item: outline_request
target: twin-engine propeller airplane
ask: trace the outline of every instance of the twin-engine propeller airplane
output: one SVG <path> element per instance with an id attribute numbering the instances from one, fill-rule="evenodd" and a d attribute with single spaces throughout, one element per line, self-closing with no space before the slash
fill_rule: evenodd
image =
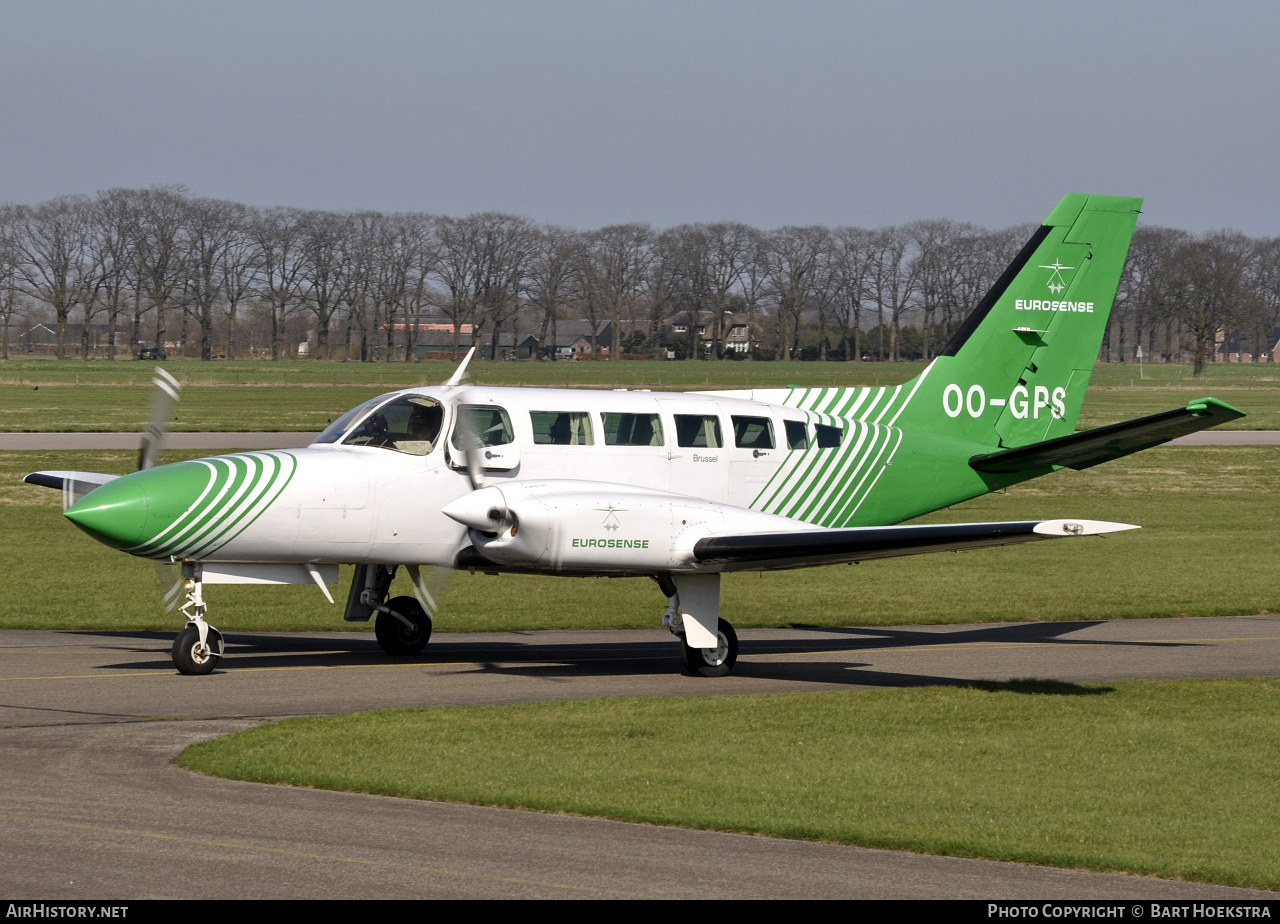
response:
<path id="1" fill-rule="evenodd" d="M 893 524 L 1066 467 L 1084 469 L 1244 415 L 1211 397 L 1171 411 L 1078 433 L 1074 432 L 1142 200 L 1069 194 L 1061 201 L 934 361 L 909 382 L 893 387 L 782 388 L 681 394 L 463 386 L 466 359 L 445 386 L 405 389 L 370 400 L 339 417 L 305 450 L 236 453 L 153 467 L 160 443 L 158 422 L 145 439 L 139 471 L 122 477 L 80 472 L 37 472 L 25 480 L 64 490 L 65 516 L 95 539 L 136 556 L 182 564 L 185 624 L 173 647 L 173 662 L 183 674 L 208 674 L 224 653 L 222 636 L 206 622 L 205 583 L 316 583 L 328 599 L 342 562 L 356 565 L 344 619 L 375 622 L 377 640 L 389 655 L 416 655 L 429 640 L 435 606 L 421 567 L 571 576 L 650 576 L 667 598 L 661 622 L 678 637 L 684 666 L 694 675 L 721 676 L 732 670 L 739 649 L 735 631 L 718 612 L 721 573 L 783 569 L 1109 533 L 1135 526 L 1083 519 L 919 525 Z M 399 567 L 407 568 L 416 596 L 387 597 Z M 165 384 L 158 419 L 175 391 Z"/>

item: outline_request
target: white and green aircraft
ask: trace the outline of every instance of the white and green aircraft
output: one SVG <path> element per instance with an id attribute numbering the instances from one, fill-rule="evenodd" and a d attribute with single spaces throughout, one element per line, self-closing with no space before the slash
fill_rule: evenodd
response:
<path id="1" fill-rule="evenodd" d="M 650 576 L 667 598 L 661 622 L 678 637 L 685 668 L 694 675 L 721 676 L 732 670 L 739 649 L 734 629 L 718 612 L 721 573 L 781 569 L 1107 533 L 1136 527 L 1082 519 L 896 526 L 928 512 L 1066 467 L 1080 470 L 1243 415 L 1211 397 L 1165 413 L 1074 433 L 1142 200 L 1069 194 L 1060 202 L 938 357 L 914 379 L 894 387 L 790 388 L 691 393 L 494 388 L 463 385 L 465 362 L 444 386 L 405 389 L 370 400 L 337 419 L 306 449 L 236 453 L 154 467 L 159 432 L 145 439 L 141 470 L 123 477 L 81 472 L 37 472 L 26 481 L 64 490 L 65 516 L 92 537 L 132 555 L 182 564 L 185 626 L 175 641 L 172 660 L 183 674 L 209 673 L 224 653 L 223 638 L 207 621 L 203 585 L 221 583 L 316 583 L 330 601 L 340 564 L 356 565 L 344 619 L 375 622 L 377 640 L 389 655 L 417 655 L 429 640 L 435 603 L 422 567 L 569 576 Z M 392 578 L 406 567 L 416 594 L 388 599 Z"/>

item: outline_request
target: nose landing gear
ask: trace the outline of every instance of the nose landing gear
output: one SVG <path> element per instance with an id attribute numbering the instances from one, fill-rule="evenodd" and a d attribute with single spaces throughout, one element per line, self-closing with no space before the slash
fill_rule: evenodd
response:
<path id="1" fill-rule="evenodd" d="M 181 673 L 187 675 L 202 675 L 211 673 L 225 652 L 222 634 L 205 621 L 206 605 L 202 596 L 202 576 L 200 563 L 184 562 L 182 566 L 182 590 L 185 594 L 185 598 L 179 609 L 187 618 L 187 624 L 175 639 L 172 650 L 172 658 L 175 668 Z"/>

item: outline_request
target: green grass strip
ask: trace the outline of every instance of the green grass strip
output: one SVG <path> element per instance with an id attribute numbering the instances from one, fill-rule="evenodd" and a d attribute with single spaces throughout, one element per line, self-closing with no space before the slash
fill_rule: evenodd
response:
<path id="1" fill-rule="evenodd" d="M 235 779 L 606 817 L 613 819 L 1156 876 L 1273 889 L 1280 885 L 1280 679 L 1234 679 L 1207 681 L 1125 682 L 1091 686 L 1035 681 L 873 691 L 707 698 L 606 699 L 516 705 L 411 709 L 285 721 L 192 746 L 178 760 L 186 768 Z"/>
<path id="2" fill-rule="evenodd" d="M 349 408 L 386 391 L 445 382 L 456 363 L 224 362 L 173 361 L 165 366 L 185 387 L 168 428 L 174 431 L 270 431 L 317 432 Z M 790 384 L 816 389 L 796 403 L 827 403 L 822 390 L 835 387 L 884 386 L 890 395 L 896 386 L 925 370 L 924 363 L 753 362 L 476 362 L 469 366 L 472 384 L 500 386 L 623 388 L 682 390 L 777 388 Z M 15 358 L 0 364 L 0 431 L 141 431 L 150 414 L 152 363 L 58 361 Z M 1197 380 L 1186 365 L 1147 365 L 1142 373 L 1133 364 L 1097 364 L 1078 427 L 1092 427 L 1178 407 L 1207 395 L 1219 397 L 1250 415 L 1226 425 L 1226 429 L 1280 429 L 1280 365 L 1216 363 Z M 880 393 L 858 410 L 859 416 L 887 424 L 895 414 L 882 414 Z M 823 408 L 828 413 L 842 413 L 849 408 L 847 403 Z"/>

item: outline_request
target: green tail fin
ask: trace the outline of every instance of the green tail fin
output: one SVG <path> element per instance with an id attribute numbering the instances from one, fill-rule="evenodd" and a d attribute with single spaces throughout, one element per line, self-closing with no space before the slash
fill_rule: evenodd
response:
<path id="1" fill-rule="evenodd" d="M 896 425 L 994 446 L 1015 447 L 1073 433 L 1101 342 L 1140 209 L 1142 199 L 1071 194 L 1063 198 L 919 381 L 902 386 L 916 390 Z"/>

